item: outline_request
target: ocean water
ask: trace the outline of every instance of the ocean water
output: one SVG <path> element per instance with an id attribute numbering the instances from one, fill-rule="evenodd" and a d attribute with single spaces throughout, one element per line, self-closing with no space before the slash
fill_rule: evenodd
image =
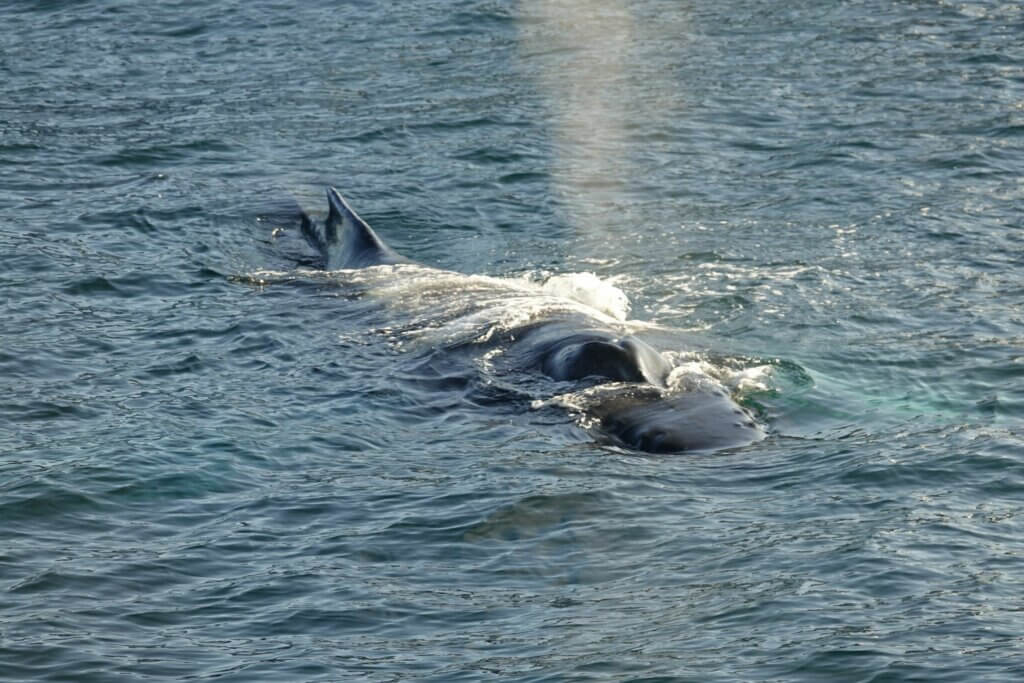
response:
<path id="1" fill-rule="evenodd" d="M 11 1 L 0 6 L 0 379 L 0 681 L 1019 681 L 1024 675 L 1024 5 L 1016 2 L 549 0 L 368 3 Z M 519 312 L 502 293 L 511 288 L 527 306 L 547 296 L 571 297 L 633 327 L 677 364 L 726 385 L 768 432 L 766 440 L 714 453 L 647 454 L 605 442 L 571 409 L 491 358 L 458 359 L 451 341 Z M 294 204 L 322 218 L 327 186 L 336 186 L 394 249 L 439 271 L 315 272 L 296 231 Z"/>

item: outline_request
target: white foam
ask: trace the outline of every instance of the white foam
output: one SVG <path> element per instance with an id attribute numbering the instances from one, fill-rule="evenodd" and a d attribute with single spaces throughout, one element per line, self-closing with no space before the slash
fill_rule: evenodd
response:
<path id="1" fill-rule="evenodd" d="M 618 287 L 590 272 L 582 272 L 552 276 L 545 281 L 541 288 L 544 293 L 573 300 L 603 313 L 618 321 L 626 321 L 631 308 L 630 300 Z"/>
<path id="2" fill-rule="evenodd" d="M 727 385 L 736 392 L 742 394 L 752 392 L 764 392 L 770 390 L 774 373 L 772 365 L 759 365 L 734 372 L 728 377 Z"/>
<path id="3" fill-rule="evenodd" d="M 683 363 L 674 367 L 666 380 L 666 385 L 670 390 L 686 392 L 695 391 L 715 392 L 724 390 L 723 385 L 714 377 L 718 369 L 706 361 L 698 360 Z"/>
<path id="4" fill-rule="evenodd" d="M 716 364 L 696 354 L 668 352 L 664 355 L 674 367 L 665 382 L 670 391 L 702 391 L 717 390 L 736 395 L 766 391 L 770 391 L 773 383 L 773 366 L 768 364 L 741 368 L 729 367 L 730 363 Z"/>

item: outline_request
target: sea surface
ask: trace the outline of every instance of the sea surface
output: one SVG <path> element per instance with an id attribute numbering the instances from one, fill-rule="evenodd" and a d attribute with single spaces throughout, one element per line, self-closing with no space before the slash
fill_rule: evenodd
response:
<path id="1" fill-rule="evenodd" d="M 1024 681 L 1024 4 L 1012 1 L 490 0 L 368 2 L 10 0 L 0 7 L 0 681 Z M 603 440 L 570 408 L 531 393 L 530 381 L 470 359 L 461 374 L 428 376 L 422 363 L 447 352 L 455 308 L 479 295 L 448 271 L 541 293 L 553 281 L 587 305 L 615 308 L 669 357 L 721 381 L 769 433 L 764 441 L 716 452 L 647 455 Z M 449 283 L 382 270 L 318 273 L 297 233 L 294 206 L 322 219 L 334 185 L 391 246 Z"/>

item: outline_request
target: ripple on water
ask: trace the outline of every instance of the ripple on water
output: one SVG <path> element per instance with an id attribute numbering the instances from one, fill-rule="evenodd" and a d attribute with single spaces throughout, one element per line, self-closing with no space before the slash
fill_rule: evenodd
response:
<path id="1" fill-rule="evenodd" d="M 1020 8 L 1013 3 L 867 3 L 604 2 L 599 11 L 544 2 L 434 4 L 302 3 L 282 8 L 259 0 L 190 7 L 164 3 L 4 3 L 0 58 L 6 96 L 0 117 L 0 377 L 0 679 L 97 681 L 150 679 L 287 680 L 1019 680 L 1021 562 L 1021 200 Z M 640 333 L 734 389 L 770 428 L 765 441 L 712 456 L 651 456 L 593 444 L 562 409 L 533 408 L 528 383 L 474 367 L 455 373 L 416 331 L 440 320 L 436 300 L 455 293 L 474 303 L 510 274 L 585 272 L 628 292 Z M 392 244 L 420 262 L 488 276 L 442 291 L 405 278 L 389 282 L 397 306 L 421 307 L 407 317 L 367 300 L 367 288 L 294 268 L 311 258 L 292 225 L 297 203 L 320 216 L 323 185 L 338 185 Z"/>

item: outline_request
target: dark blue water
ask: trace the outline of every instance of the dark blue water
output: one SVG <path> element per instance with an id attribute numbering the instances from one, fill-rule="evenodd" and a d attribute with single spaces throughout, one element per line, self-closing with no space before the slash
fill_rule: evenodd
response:
<path id="1" fill-rule="evenodd" d="M 0 10 L 0 294 L 0 680 L 34 680 L 1017 681 L 1024 677 L 1024 251 L 1024 6 L 1016 2 L 827 2 L 473 1 L 439 3 L 7 2 Z M 627 294 L 658 348 L 721 377 L 751 375 L 733 389 L 770 433 L 765 441 L 712 454 L 649 455 L 606 444 L 564 410 L 529 399 L 515 378 L 476 373 L 427 381 L 409 365 L 442 345 L 446 317 L 430 320 L 430 295 L 458 300 L 459 290 L 308 273 L 285 208 L 292 201 L 323 215 L 323 186 L 334 184 L 399 252 L 439 268 L 539 283 L 552 275 L 591 272 Z"/>

